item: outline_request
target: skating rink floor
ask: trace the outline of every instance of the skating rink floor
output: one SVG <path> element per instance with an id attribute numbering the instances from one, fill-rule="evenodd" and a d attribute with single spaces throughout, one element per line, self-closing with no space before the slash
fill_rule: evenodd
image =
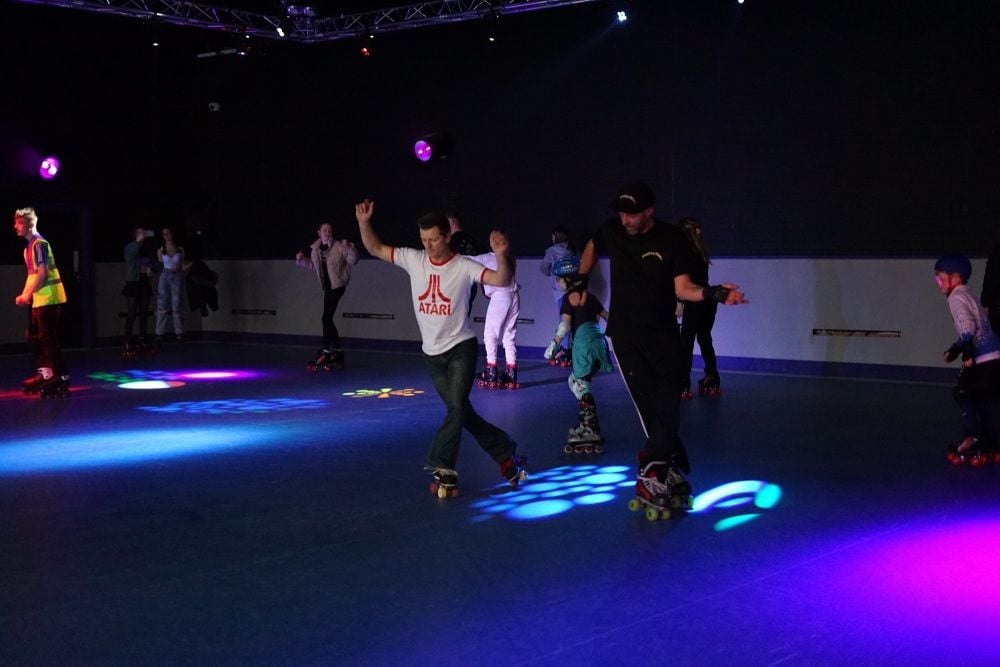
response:
<path id="1" fill-rule="evenodd" d="M 18 385 L 31 368 L 27 355 L 0 356 L 0 664 L 15 665 L 976 665 L 1000 665 L 1000 467 L 954 468 L 945 461 L 945 445 L 957 436 L 958 416 L 947 384 L 847 380 L 724 372 L 722 398 L 696 398 L 682 406 L 682 433 L 691 455 L 697 510 L 679 519 L 656 523 L 629 511 L 641 428 L 617 372 L 593 383 L 607 446 L 604 455 L 568 457 L 561 447 L 577 413 L 562 370 L 522 357 L 520 391 L 472 390 L 475 407 L 517 439 L 531 475 L 520 491 L 505 491 L 494 464 L 466 434 L 459 463 L 461 496 L 445 502 L 430 495 L 422 463 L 443 411 L 418 354 L 348 349 L 346 371 L 307 373 L 308 347 L 197 342 L 166 347 L 157 357 L 124 362 L 112 348 L 70 353 L 73 396 L 55 401 L 23 397 Z M 122 384 L 146 381 L 164 389 L 126 389 Z"/>

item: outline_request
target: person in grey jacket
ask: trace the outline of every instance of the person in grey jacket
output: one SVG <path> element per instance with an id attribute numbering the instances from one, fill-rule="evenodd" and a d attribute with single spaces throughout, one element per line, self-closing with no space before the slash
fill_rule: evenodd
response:
<path id="1" fill-rule="evenodd" d="M 309 362 L 309 368 L 313 370 L 320 368 L 328 370 L 334 366 L 341 370 L 344 366 L 344 356 L 339 335 L 334 319 L 337 307 L 346 290 L 351 278 L 352 268 L 358 261 L 358 253 L 355 245 L 347 240 L 338 240 L 333 238 L 332 224 L 324 223 L 318 228 L 318 239 L 310 245 L 308 257 L 303 251 L 296 254 L 296 264 L 303 268 L 314 271 L 323 292 L 322 331 L 323 338 L 322 347 L 317 357 Z"/>

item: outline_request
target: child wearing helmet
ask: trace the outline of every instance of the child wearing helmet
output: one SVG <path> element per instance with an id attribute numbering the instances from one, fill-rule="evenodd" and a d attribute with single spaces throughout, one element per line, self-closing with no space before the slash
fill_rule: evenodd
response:
<path id="1" fill-rule="evenodd" d="M 569 387 L 578 401 L 579 423 L 569 430 L 564 451 L 568 453 L 603 452 L 603 444 L 596 407 L 590 384 L 593 375 L 598 372 L 608 372 L 612 370 L 607 345 L 603 334 L 598 325 L 598 318 L 607 319 L 608 314 L 597 297 L 587 290 L 587 277 L 579 274 L 579 258 L 574 255 L 558 260 L 553 266 L 553 272 L 561 289 L 565 292 L 561 305 L 561 318 L 552 340 L 545 352 L 545 358 L 550 359 L 560 350 L 562 340 L 572 332 L 574 343 L 572 350 L 572 372 L 568 380 Z"/>
<path id="2" fill-rule="evenodd" d="M 991 329 L 988 319 L 967 285 L 972 272 L 971 262 L 964 256 L 943 256 L 934 264 L 935 282 L 940 292 L 946 297 L 958 338 L 944 353 L 944 360 L 950 363 L 961 357 L 962 365 L 953 395 L 962 415 L 962 439 L 949 447 L 948 459 L 957 466 L 966 463 L 978 466 L 997 458 L 998 433 L 997 417 L 1000 413 L 1000 341 Z"/>

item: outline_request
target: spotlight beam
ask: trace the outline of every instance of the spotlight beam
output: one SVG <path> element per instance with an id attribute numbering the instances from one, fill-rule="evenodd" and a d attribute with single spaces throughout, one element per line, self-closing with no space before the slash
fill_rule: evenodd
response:
<path id="1" fill-rule="evenodd" d="M 259 38 L 307 43 L 327 42 L 354 38 L 360 30 L 376 28 L 383 33 L 480 19 L 483 11 L 497 10 L 506 15 L 588 3 L 598 0 L 443 0 L 327 17 L 296 17 L 294 30 L 290 32 L 282 22 L 287 17 L 214 6 L 197 2 L 162 0 L 11 0 L 23 4 L 39 5 L 148 20 L 152 19 L 175 25 L 231 33 L 236 32 Z M 279 37 L 279 28 L 283 29 L 286 37 Z"/>

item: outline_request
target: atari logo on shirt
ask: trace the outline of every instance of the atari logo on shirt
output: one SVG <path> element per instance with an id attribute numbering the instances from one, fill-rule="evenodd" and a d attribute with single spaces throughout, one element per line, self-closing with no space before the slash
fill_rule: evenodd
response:
<path id="1" fill-rule="evenodd" d="M 451 300 L 441 292 L 440 275 L 434 274 L 429 275 L 429 283 L 425 292 L 418 297 L 419 305 L 418 312 L 422 314 L 447 316 L 451 314 L 452 309 Z"/>

